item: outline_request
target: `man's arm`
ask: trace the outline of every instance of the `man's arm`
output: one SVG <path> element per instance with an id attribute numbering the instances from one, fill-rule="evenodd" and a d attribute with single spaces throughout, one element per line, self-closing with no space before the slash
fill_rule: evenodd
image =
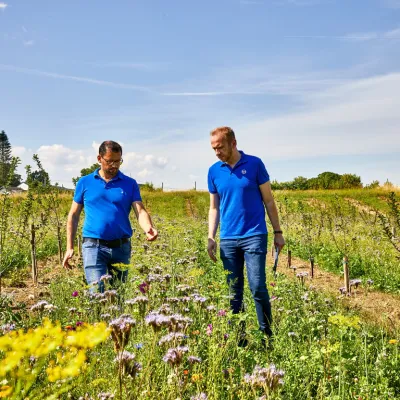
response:
<path id="1" fill-rule="evenodd" d="M 156 239 L 158 235 L 157 231 L 154 227 L 150 216 L 141 201 L 135 201 L 132 203 L 132 207 L 134 211 L 139 224 L 145 233 L 148 241 L 152 241 Z"/>
<path id="2" fill-rule="evenodd" d="M 208 223 L 209 221 L 208 240 L 208 252 L 209 256 L 214 262 L 217 261 L 216 256 L 216 251 L 217 247 L 216 245 L 215 238 L 219 223 L 220 219 L 220 208 L 219 210 L 220 203 L 220 199 L 218 194 L 210 193 L 210 199 L 209 218 Z"/>
<path id="3" fill-rule="evenodd" d="M 63 266 L 68 269 L 73 267 L 69 264 L 69 260 L 73 257 L 74 251 L 74 242 L 78 226 L 79 220 L 80 215 L 83 208 L 83 205 L 73 201 L 70 211 L 68 215 L 67 224 L 67 247 L 63 262 Z"/>
<path id="4" fill-rule="evenodd" d="M 265 204 L 266 210 L 274 231 L 281 231 L 279 220 L 278 212 L 273 196 L 270 183 L 269 181 L 259 186 L 264 204 Z M 279 253 L 284 246 L 285 242 L 284 238 L 281 232 L 274 235 L 274 246 L 279 248 Z"/>

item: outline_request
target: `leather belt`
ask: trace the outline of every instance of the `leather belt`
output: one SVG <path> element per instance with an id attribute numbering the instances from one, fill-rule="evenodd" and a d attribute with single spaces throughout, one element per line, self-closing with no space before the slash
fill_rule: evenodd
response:
<path id="1" fill-rule="evenodd" d="M 130 242 L 130 238 L 124 238 L 112 240 L 105 240 L 101 239 L 89 238 L 85 237 L 84 239 L 83 237 L 83 243 L 90 242 L 90 243 L 94 243 L 105 246 L 111 248 L 118 248 L 122 246 L 122 244 Z"/>

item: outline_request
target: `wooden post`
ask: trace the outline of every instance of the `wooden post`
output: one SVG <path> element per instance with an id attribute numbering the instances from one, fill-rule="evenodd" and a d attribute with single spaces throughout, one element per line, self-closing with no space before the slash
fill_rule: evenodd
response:
<path id="1" fill-rule="evenodd" d="M 78 258 L 80 259 L 82 254 L 81 249 L 81 236 L 79 235 L 77 235 L 77 242 Z"/>
<path id="2" fill-rule="evenodd" d="M 161 191 L 163 192 L 163 183 L 162 181 Z"/>
<path id="3" fill-rule="evenodd" d="M 196 182 L 195 180 L 194 190 L 196 191 Z"/>
<path id="4" fill-rule="evenodd" d="M 348 257 L 346 256 L 345 255 L 343 259 L 344 277 L 344 282 L 347 295 L 348 294 L 350 293 L 350 287 L 349 276 L 349 272 Z"/>
<path id="5" fill-rule="evenodd" d="M 36 252 L 35 233 L 35 226 L 32 222 L 31 227 L 31 252 L 32 272 L 32 279 L 34 284 L 36 285 L 37 283 L 37 267 Z"/>
<path id="6" fill-rule="evenodd" d="M 310 257 L 311 271 L 311 278 L 314 278 L 314 257 Z"/>
<path id="7" fill-rule="evenodd" d="M 288 254 L 287 267 L 290 268 L 292 264 L 291 263 L 292 259 L 291 261 L 291 250 L 288 250 Z"/>
<path id="8" fill-rule="evenodd" d="M 62 264 L 63 258 L 62 238 L 61 233 L 61 227 L 59 222 L 57 225 L 57 234 L 58 244 L 59 258 L 60 264 Z"/>

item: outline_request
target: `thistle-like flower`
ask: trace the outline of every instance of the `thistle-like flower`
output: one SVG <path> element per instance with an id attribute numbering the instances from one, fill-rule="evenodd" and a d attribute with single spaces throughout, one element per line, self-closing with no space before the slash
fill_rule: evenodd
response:
<path id="1" fill-rule="evenodd" d="M 183 341 L 186 337 L 183 333 L 179 332 L 172 332 L 164 336 L 160 339 L 158 343 L 160 346 L 166 343 L 174 342 L 179 342 Z"/>
<path id="2" fill-rule="evenodd" d="M 171 365 L 172 366 L 181 364 L 183 357 L 184 353 L 188 352 L 188 347 L 184 346 L 177 346 L 179 347 L 169 349 L 164 357 L 163 356 L 163 361 Z"/>
<path id="3" fill-rule="evenodd" d="M 112 329 L 111 334 L 114 344 L 115 351 L 119 351 L 124 349 L 128 342 L 131 329 L 137 322 L 128 315 L 123 315 L 118 318 L 113 320 L 109 323 L 109 327 Z"/>
<path id="4" fill-rule="evenodd" d="M 245 382 L 249 384 L 254 388 L 262 388 L 268 393 L 273 391 L 279 388 L 284 383 L 283 379 L 284 375 L 284 371 L 280 370 L 277 370 L 274 364 L 272 364 L 267 368 L 262 368 L 259 366 L 255 366 L 252 374 L 246 374 L 244 378 Z"/>
<path id="5" fill-rule="evenodd" d="M 124 351 L 119 354 L 115 359 L 114 361 L 119 363 L 122 369 L 122 373 L 125 374 L 132 376 L 130 377 L 135 377 L 140 370 L 142 369 L 142 365 L 141 364 L 134 361 L 135 357 L 135 355 L 134 354 L 124 350 Z"/>
<path id="6" fill-rule="evenodd" d="M 201 393 L 191 397 L 190 400 L 208 400 L 208 396 L 203 392 Z"/>
<path id="7" fill-rule="evenodd" d="M 40 312 L 45 310 L 45 306 L 49 305 L 48 301 L 42 300 L 40 301 L 32 306 L 31 306 L 30 310 L 33 311 L 40 311 Z"/>
<path id="8" fill-rule="evenodd" d="M 193 356 L 189 356 L 188 359 L 189 364 L 193 365 L 193 364 L 197 363 L 201 363 L 202 361 L 203 360 L 199 357 Z"/>

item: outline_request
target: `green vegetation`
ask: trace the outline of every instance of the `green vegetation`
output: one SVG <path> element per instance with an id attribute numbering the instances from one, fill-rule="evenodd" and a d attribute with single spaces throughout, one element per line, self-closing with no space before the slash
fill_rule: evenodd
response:
<path id="1" fill-rule="evenodd" d="M 150 193 L 145 195 L 149 207 L 158 214 L 153 218 L 160 232 L 159 241 L 147 244 L 138 230 L 132 238 L 133 254 L 128 283 L 117 288 L 117 292 L 109 289 L 103 294 L 89 295 L 80 275 L 73 277 L 69 272 L 62 273 L 52 282 L 47 303 L 39 302 L 26 312 L 7 312 L 10 306 L 4 301 L 4 312 L 0 313 L 0 395 L 16 399 L 28 397 L 38 399 L 64 398 L 105 399 L 114 395 L 116 399 L 283 399 L 287 400 L 336 399 L 392 399 L 400 397 L 400 381 L 399 332 L 388 333 L 361 321 L 357 315 L 347 312 L 337 301 L 317 292 L 303 280 L 291 281 L 279 273 L 275 282 L 269 275 L 269 285 L 274 316 L 275 341 L 268 351 L 263 347 L 251 296 L 247 286 L 245 294 L 246 313 L 233 316 L 229 310 L 229 292 L 221 262 L 214 264 L 208 258 L 205 247 L 207 227 L 203 201 L 208 196 L 190 192 L 182 195 Z M 240 321 L 245 321 L 249 344 L 245 349 L 237 346 Z M 10 359 L 13 344 L 24 341 L 30 344 L 17 352 Z M 47 350 L 39 346 L 43 323 L 47 333 Z M 95 325 L 105 321 L 108 325 L 112 336 L 104 342 L 104 327 Z M 190 199 L 193 207 L 193 217 L 187 214 L 187 203 Z M 29 337 L 14 333 L 20 327 Z M 15 367 L 6 369 L 2 359 Z"/>

